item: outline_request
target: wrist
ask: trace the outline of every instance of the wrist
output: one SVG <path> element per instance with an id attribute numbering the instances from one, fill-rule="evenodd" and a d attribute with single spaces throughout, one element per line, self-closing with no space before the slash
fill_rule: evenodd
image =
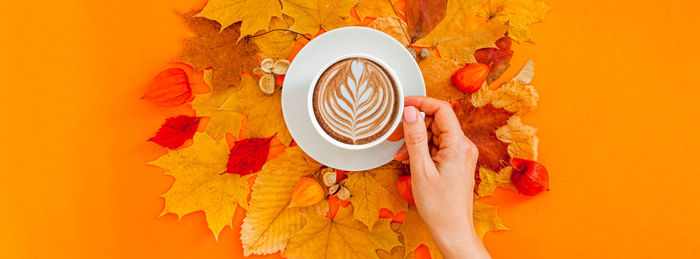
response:
<path id="1" fill-rule="evenodd" d="M 444 257 L 449 259 L 456 258 L 490 258 L 482 243 L 471 226 L 466 225 L 464 226 L 454 226 L 448 229 L 431 231 L 434 240 Z"/>

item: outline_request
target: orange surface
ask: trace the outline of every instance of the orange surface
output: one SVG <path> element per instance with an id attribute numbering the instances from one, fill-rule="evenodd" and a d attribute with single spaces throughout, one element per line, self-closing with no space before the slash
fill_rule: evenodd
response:
<path id="1" fill-rule="evenodd" d="M 202 212 L 185 216 L 180 222 L 173 214 L 158 218 L 164 202 L 159 196 L 167 190 L 173 179 L 143 164 L 166 151 L 147 141 L 166 117 L 186 112 L 186 109 L 164 109 L 139 99 L 148 81 L 179 50 L 181 38 L 188 34 L 172 10 L 184 11 L 202 4 L 200 0 L 110 1 L 12 1 L 4 4 L 0 22 L 0 74 L 2 106 L 0 205 L 0 258 L 109 258 L 234 258 L 241 255 L 238 227 L 224 230 L 217 243 L 206 226 Z M 495 258 L 687 258 L 700 256 L 698 243 L 700 204 L 698 160 L 700 91 L 697 81 L 700 37 L 699 1 L 583 1 L 547 0 L 552 9 L 545 23 L 534 26 L 533 33 L 538 45 L 522 44 L 517 47 L 513 65 L 520 66 L 528 59 L 534 59 L 537 73 L 534 81 L 542 98 L 538 109 L 524 119 L 539 128 L 541 160 L 551 172 L 551 192 L 532 198 L 524 198 L 507 191 L 499 191 L 500 214 L 511 231 L 486 234 L 485 244 Z"/>

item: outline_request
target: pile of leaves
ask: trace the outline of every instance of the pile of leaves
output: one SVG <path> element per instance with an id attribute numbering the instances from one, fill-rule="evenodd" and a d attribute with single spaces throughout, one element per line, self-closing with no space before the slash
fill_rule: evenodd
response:
<path id="1" fill-rule="evenodd" d="M 198 211 L 204 211 L 208 225 L 216 237 L 227 226 L 231 226 L 234 213 L 240 207 L 247 212 L 240 232 L 245 255 L 281 252 L 283 256 L 290 258 L 401 258 L 427 253 L 431 258 L 442 258 L 417 210 L 403 198 L 397 186 L 400 177 L 409 174 L 406 165 L 395 162 L 364 172 L 345 172 L 328 168 L 312 159 L 294 144 L 283 119 L 280 98 L 285 69 L 276 69 L 277 64 L 288 64 L 296 54 L 312 38 L 334 28 L 354 25 L 365 26 L 380 30 L 394 37 L 414 54 L 424 77 L 428 95 L 453 103 L 464 132 L 479 148 L 476 197 L 490 196 L 498 186 L 513 188 L 514 159 L 537 160 L 537 138 L 535 129 L 522 123 L 521 116 L 536 107 L 539 96 L 532 85 L 533 67 L 530 61 L 516 77 L 500 85 L 492 85 L 509 66 L 512 55 L 511 42 L 531 42 L 529 25 L 542 21 L 549 7 L 535 0 L 315 0 L 210 0 L 201 10 L 180 15 L 194 35 L 184 40 L 184 47 L 173 65 L 156 76 L 143 98 L 163 106 L 191 105 L 196 115 L 168 118 L 151 141 L 172 150 L 151 163 L 175 178 L 174 185 L 164 194 L 165 204 L 162 214 L 173 213 L 179 216 Z M 464 93 L 451 82 L 450 77 L 462 67 L 478 63 L 487 65 L 484 75 L 486 82 L 473 93 Z M 476 199 L 474 203 L 474 223 L 481 238 L 486 232 L 506 229 L 497 215 L 497 208 Z"/>

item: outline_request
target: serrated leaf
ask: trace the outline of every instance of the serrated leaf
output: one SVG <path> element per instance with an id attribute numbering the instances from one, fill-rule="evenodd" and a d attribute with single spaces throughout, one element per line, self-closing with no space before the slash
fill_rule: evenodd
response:
<path id="1" fill-rule="evenodd" d="M 479 197 L 482 197 L 492 195 L 497 187 L 501 186 L 505 188 L 514 189 L 511 179 L 512 167 L 509 166 L 502 169 L 498 172 L 492 170 L 484 167 L 479 167 L 479 175 L 480 179 L 476 192 Z"/>
<path id="2" fill-rule="evenodd" d="M 242 77 L 240 85 L 234 89 L 218 110 L 246 114 L 246 127 L 244 133 L 246 137 L 261 138 L 265 138 L 277 134 L 276 137 L 285 145 L 289 145 L 293 139 L 288 131 L 282 114 L 281 97 L 281 91 L 276 91 L 271 95 L 263 93 L 260 89 L 256 79 L 248 75 Z"/>
<path id="3" fill-rule="evenodd" d="M 496 135 L 496 130 L 507 124 L 508 119 L 514 114 L 501 108 L 496 108 L 489 104 L 481 107 L 474 107 L 469 100 L 461 100 L 455 104 L 455 112 L 465 135 L 476 145 L 479 151 L 477 166 L 483 166 L 493 170 L 500 170 L 503 166 L 503 162 L 508 162 L 510 159 L 507 148 L 507 144 L 499 140 Z"/>
<path id="4" fill-rule="evenodd" d="M 216 238 L 225 226 L 231 226 L 233 216 L 237 206 L 247 209 L 247 197 L 249 193 L 249 187 L 246 179 L 236 175 L 220 173 L 225 171 L 229 153 L 229 148 L 225 141 L 218 141 L 203 133 L 196 133 L 193 138 L 193 145 L 179 150 L 172 151 L 149 163 L 162 168 L 166 170 L 166 174 L 173 176 L 175 180 L 171 188 L 164 194 L 165 204 L 162 214 L 174 213 L 181 217 L 186 214 L 201 210 L 205 213 L 208 224 Z"/>
<path id="5" fill-rule="evenodd" d="M 263 59 L 270 58 L 276 60 L 281 59 L 285 59 L 290 55 L 297 37 L 296 33 L 290 31 L 286 31 L 294 22 L 292 18 L 285 15 L 284 19 L 273 17 L 270 22 L 269 29 L 265 32 L 258 33 L 256 37 L 252 38 L 252 41 L 257 45 L 260 50 L 257 54 Z"/>
<path id="6" fill-rule="evenodd" d="M 242 120 L 245 118 L 243 114 L 229 111 L 220 111 L 219 109 L 224 102 L 236 88 L 234 87 L 223 87 L 219 88 L 212 88 L 211 92 L 205 94 L 197 95 L 191 104 L 193 108 L 198 116 L 204 116 L 209 118 L 204 131 L 216 139 L 221 139 L 226 133 L 230 133 L 237 137 L 242 129 Z M 212 77 L 214 72 L 210 69 L 204 69 L 204 82 L 211 87 L 213 84 Z"/>
<path id="7" fill-rule="evenodd" d="M 213 83 L 209 85 L 214 93 L 218 91 L 218 88 L 227 88 L 236 85 L 240 79 L 243 72 L 252 73 L 258 62 L 255 56 L 257 49 L 255 45 L 247 41 L 237 41 L 240 34 L 240 24 L 234 24 L 220 31 L 221 26 L 217 22 L 201 17 L 195 17 L 191 14 L 183 14 L 182 17 L 186 24 L 194 33 L 193 37 L 185 39 L 183 45 L 183 49 L 177 59 L 192 66 L 196 72 L 209 67 L 213 68 Z"/>
<path id="8" fill-rule="evenodd" d="M 394 12 L 392 0 L 360 0 L 358 4 L 354 7 L 357 13 L 361 20 L 367 17 L 381 18 L 383 17 L 396 16 Z"/>
<path id="9" fill-rule="evenodd" d="M 403 234 L 405 250 L 407 254 L 413 252 L 422 244 L 426 245 L 428 247 L 432 259 L 440 259 L 444 258 L 438 248 L 429 231 L 428 227 L 419 214 L 415 206 L 410 206 L 405 215 L 404 221 L 399 229 L 399 233 Z"/>
<path id="10" fill-rule="evenodd" d="M 338 28 L 355 24 L 357 21 L 350 17 L 350 9 L 357 4 L 357 0 L 282 0 L 283 6 L 283 13 L 293 18 L 295 22 L 289 29 L 304 34 L 316 34 L 321 27 L 327 31 Z"/>
<path id="11" fill-rule="evenodd" d="M 508 26 L 508 35 L 516 41 L 531 41 L 532 39 L 530 32 L 529 25 L 543 21 L 550 8 L 542 1 L 528 0 L 490 0 L 482 2 L 477 11 L 478 15 L 488 18 L 488 19 Z"/>
<path id="12" fill-rule="evenodd" d="M 436 47 L 439 51 L 443 58 L 454 59 L 457 63 L 462 65 L 475 62 L 474 52 L 478 49 L 495 46 L 494 42 L 504 34 L 506 30 L 506 26 L 499 23 L 488 22 L 486 18 L 478 17 L 475 8 L 480 2 L 480 0 L 450 0 L 447 4 L 446 17 L 427 35 L 413 44 L 422 47 Z"/>
<path id="13" fill-rule="evenodd" d="M 487 232 L 503 230 L 508 230 L 508 228 L 503 224 L 501 219 L 497 214 L 497 206 L 489 205 L 479 201 L 475 201 L 473 208 L 473 215 L 474 225 L 475 231 L 478 237 L 483 240 L 483 237 Z"/>
<path id="14" fill-rule="evenodd" d="M 376 249 L 390 250 L 394 247 L 401 245 L 398 239 L 398 234 L 391 229 L 389 219 L 383 219 L 377 222 L 373 230 L 369 230 L 365 225 L 352 217 L 352 209 L 350 205 L 346 208 L 340 208 L 334 219 L 330 219 L 314 213 L 305 214 L 306 224 L 291 238 L 283 256 L 292 259 L 301 258 L 305 259 L 324 258 L 379 258 L 376 253 Z"/>
<path id="15" fill-rule="evenodd" d="M 299 213 L 308 210 L 318 210 L 318 207 L 300 208 L 290 208 L 291 195 L 295 185 L 302 177 L 310 176 L 322 166 L 307 155 L 297 146 L 288 148 L 281 154 L 264 164 L 262 170 L 259 172 L 253 187 L 249 206 L 241 228 L 241 238 L 244 255 L 259 254 L 268 254 L 284 250 L 291 236 L 304 225 L 304 217 Z"/>
<path id="16" fill-rule="evenodd" d="M 267 28 L 271 18 L 276 17 L 282 17 L 281 6 L 279 0 L 257 0 L 253 1 L 245 0 L 209 0 L 201 12 L 197 16 L 205 17 L 212 20 L 219 22 L 222 30 L 235 23 L 241 22 L 240 34 L 239 39 L 247 35 L 252 35 L 259 31 Z"/>
<path id="17" fill-rule="evenodd" d="M 381 167 L 367 171 L 348 173 L 348 177 L 345 186 L 349 189 L 352 196 L 350 200 L 354 208 L 353 216 L 364 224 L 371 230 L 379 218 L 379 212 L 382 207 L 390 210 L 394 213 L 407 210 L 407 203 L 401 196 L 398 190 L 397 182 L 404 169 L 403 165 L 399 162 L 395 161 Z"/>

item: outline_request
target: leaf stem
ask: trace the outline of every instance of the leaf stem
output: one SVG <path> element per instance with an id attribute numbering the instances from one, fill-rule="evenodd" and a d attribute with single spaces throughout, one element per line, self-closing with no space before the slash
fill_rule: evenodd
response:
<path id="1" fill-rule="evenodd" d="M 311 40 L 310 38 L 301 33 L 294 31 L 286 29 L 281 29 L 275 29 L 269 30 L 260 34 L 254 35 L 249 35 L 245 37 L 248 39 L 250 39 L 267 34 L 272 32 L 279 31 L 284 31 L 294 33 L 306 39 L 307 40 Z"/>
<path id="2" fill-rule="evenodd" d="M 412 44 L 411 39 L 408 35 L 406 31 L 403 26 L 401 19 L 398 14 L 391 0 L 387 0 L 392 8 L 393 11 L 399 21 L 399 24 L 403 33 L 407 39 L 407 40 L 409 43 L 410 44 L 406 47 L 410 47 Z"/>

